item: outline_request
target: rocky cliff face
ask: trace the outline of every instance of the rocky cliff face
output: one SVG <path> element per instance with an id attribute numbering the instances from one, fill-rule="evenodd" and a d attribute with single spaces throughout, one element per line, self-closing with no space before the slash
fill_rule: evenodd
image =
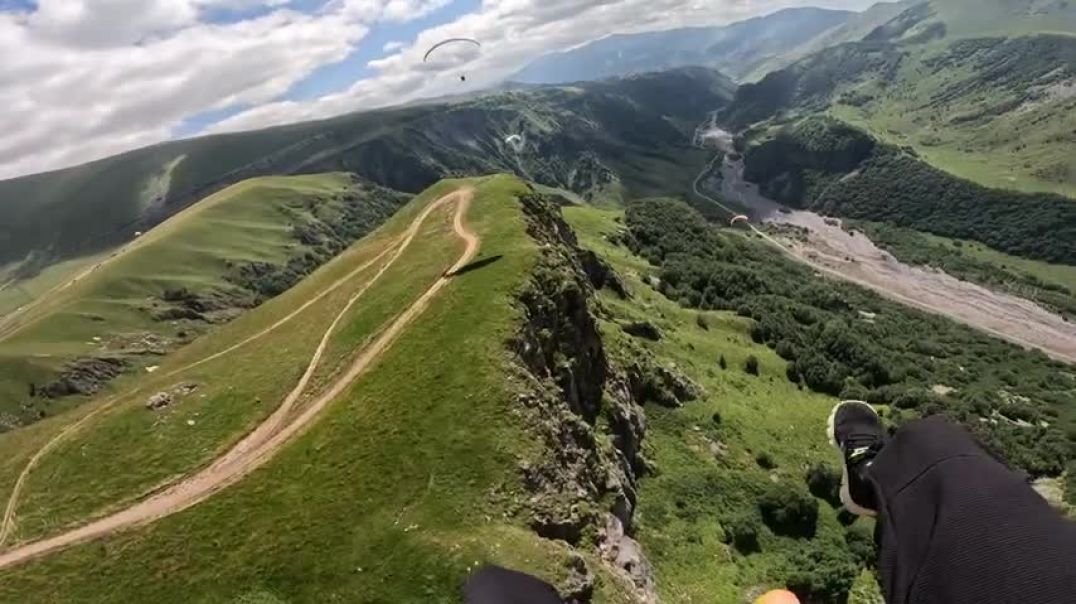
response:
<path id="1" fill-rule="evenodd" d="M 562 219 L 553 200 L 534 193 L 523 200 L 529 232 L 541 246 L 541 257 L 528 285 L 519 296 L 525 319 L 510 345 L 523 371 L 526 390 L 519 398 L 521 412 L 542 444 L 541 453 L 521 462 L 524 483 L 531 495 L 525 509 L 532 527 L 542 537 L 564 541 L 578 550 L 597 553 L 611 568 L 635 586 L 640 602 L 655 601 L 654 584 L 650 567 L 637 543 L 630 536 L 636 500 L 636 484 L 648 466 L 640 451 L 645 432 L 645 418 L 630 369 L 621 368 L 607 355 L 596 317 L 595 287 L 605 286 L 623 296 L 629 295 L 617 276 L 596 255 L 581 251 L 570 228 Z M 561 586 L 565 596 L 588 602 L 593 581 L 580 557 L 572 586 Z"/>

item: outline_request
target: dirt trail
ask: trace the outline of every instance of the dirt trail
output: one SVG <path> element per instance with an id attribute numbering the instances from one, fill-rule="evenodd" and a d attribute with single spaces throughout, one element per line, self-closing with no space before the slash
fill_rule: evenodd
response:
<path id="1" fill-rule="evenodd" d="M 726 159 L 722 166 L 722 196 L 751 209 L 755 221 L 791 225 L 807 230 L 806 239 L 782 243 L 751 224 L 754 232 L 795 259 L 809 265 L 818 272 L 866 287 L 900 303 L 950 318 L 995 336 L 1026 347 L 1039 349 L 1055 359 L 1076 363 L 1076 325 L 1065 322 L 1061 317 L 1028 300 L 960 280 L 940 271 L 907 265 L 880 249 L 863 234 L 853 235 L 842 228 L 839 222 L 808 211 L 789 211 L 760 194 L 756 186 L 743 180 L 743 162 Z M 695 180 L 695 193 L 733 214 L 737 213 L 700 191 L 699 184 L 713 169 L 713 162 Z"/>
<path id="2" fill-rule="evenodd" d="M 326 332 L 299 384 L 276 411 L 230 450 L 207 467 L 193 475 L 125 509 L 61 534 L 0 553 L 0 568 L 20 563 L 70 545 L 94 539 L 118 530 L 148 523 L 191 507 L 246 475 L 266 462 L 290 439 L 310 425 L 313 419 L 376 360 L 392 343 L 408 324 L 426 308 L 431 300 L 448 282 L 451 274 L 468 263 L 478 251 L 479 239 L 464 226 L 463 219 L 473 194 L 472 189 L 460 189 L 433 202 L 412 223 L 405 238 L 390 261 L 382 268 L 374 279 L 381 276 L 412 242 L 422 224 L 433 211 L 452 201 L 457 202 L 453 225 L 455 233 L 465 241 L 465 250 L 453 267 L 432 285 L 355 359 L 350 368 L 286 425 L 283 421 L 312 374 L 334 328 L 353 303 L 368 288 L 368 284 L 354 295 Z"/>
<path id="3" fill-rule="evenodd" d="M 43 445 L 30 459 L 19 475 L 7 501 L 0 529 L 0 545 L 6 542 L 15 526 L 15 512 L 26 481 L 31 472 L 46 455 L 96 417 L 110 409 L 117 403 L 143 390 L 140 386 L 123 393 L 112 396 L 86 415 L 63 429 L 54 437 Z M 399 244 L 394 242 L 371 259 L 334 282 L 315 296 L 282 318 L 256 333 L 225 349 L 196 361 L 163 374 L 163 378 L 171 377 L 202 365 L 231 353 L 265 336 L 286 324 L 313 305 L 381 260 Z M 358 293 L 349 300 L 347 307 L 353 305 L 355 301 L 369 286 L 369 281 Z M 383 268 L 372 280 L 376 280 L 384 272 Z M 310 378 L 304 375 L 306 382 Z M 406 240 L 401 236 L 400 241 Z"/>

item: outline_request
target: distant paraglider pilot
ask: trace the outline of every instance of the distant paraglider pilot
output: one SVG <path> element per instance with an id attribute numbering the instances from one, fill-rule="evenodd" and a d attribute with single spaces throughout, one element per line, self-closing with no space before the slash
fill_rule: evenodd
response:
<path id="1" fill-rule="evenodd" d="M 435 44 L 428 49 L 423 58 L 423 63 L 428 62 L 430 58 L 437 50 L 450 45 L 459 44 L 471 44 L 478 48 L 481 48 L 481 43 L 474 39 L 470 38 L 450 38 Z M 461 74 L 459 77 L 460 81 L 464 83 L 467 81 L 466 75 Z"/>

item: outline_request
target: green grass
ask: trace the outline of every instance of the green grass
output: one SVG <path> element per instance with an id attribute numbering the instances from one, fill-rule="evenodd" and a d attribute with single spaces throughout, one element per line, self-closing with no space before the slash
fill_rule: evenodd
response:
<path id="1" fill-rule="evenodd" d="M 945 44 L 933 44 L 911 49 L 892 81 L 882 88 L 876 81 L 854 87 L 860 92 L 873 95 L 876 99 L 861 106 L 837 103 L 829 108 L 831 115 L 867 130 L 883 141 L 900 146 L 909 146 L 930 163 L 950 173 L 990 187 L 1036 192 L 1050 192 L 1076 197 L 1076 163 L 1071 152 L 1072 134 L 1076 129 L 1076 98 L 1059 96 L 1022 104 L 1019 109 L 1001 110 L 992 115 L 990 108 L 1023 98 L 1032 88 L 1031 82 L 1016 88 L 979 83 L 982 74 L 971 62 L 942 59 L 951 48 Z M 946 68 L 932 69 L 928 61 L 949 61 Z M 951 92 L 960 84 L 969 84 L 968 89 L 953 96 Z M 949 94 L 952 99 L 942 102 L 936 99 Z M 985 115 L 976 119 L 964 119 L 980 113 Z"/>
<path id="2" fill-rule="evenodd" d="M 235 289 L 226 280 L 232 262 L 260 261 L 281 263 L 301 249 L 291 234 L 291 220 L 285 212 L 301 208 L 307 201 L 324 199 L 351 189 L 350 179 L 341 173 L 309 176 L 264 178 L 243 182 L 204 200 L 133 242 L 78 281 L 62 289 L 49 289 L 64 280 L 55 278 L 57 273 L 76 274 L 91 265 L 78 268 L 55 265 L 30 283 L 45 291 L 37 293 L 41 299 L 0 330 L 0 412 L 28 418 L 27 408 L 52 414 L 81 401 L 79 396 L 57 403 L 28 399 L 30 382 L 40 386 L 52 381 L 65 363 L 79 357 L 121 352 L 123 336 L 139 338 L 150 333 L 175 343 L 180 331 L 194 334 L 207 328 L 203 325 L 154 320 L 148 308 L 166 289 L 183 287 L 195 292 Z M 129 357 L 135 370 L 161 361 L 144 355 Z"/>
<path id="3" fill-rule="evenodd" d="M 81 546 L 8 570 L 0 581 L 0 601 L 97 601 L 226 602 L 255 597 L 290 602 L 360 601 L 405 602 L 457 602 L 460 583 L 476 562 L 495 561 L 554 580 L 564 576 L 564 546 L 539 539 L 508 513 L 520 489 L 516 457 L 525 440 L 508 376 L 506 342 L 519 318 L 513 297 L 538 257 L 535 243 L 526 235 L 517 196 L 526 190 L 517 179 L 497 177 L 480 181 L 467 221 L 482 238 L 482 256 L 502 255 L 501 260 L 456 278 L 401 336 L 371 370 L 326 410 L 312 428 L 283 449 L 277 457 L 236 485 L 193 508 L 145 527 Z M 599 574 L 598 601 L 626 602 L 611 578 Z M 357 346 L 366 338 L 353 316 L 340 337 Z M 432 242 L 426 253 L 447 260 L 459 251 L 458 239 L 447 249 Z M 136 464 L 142 454 L 132 446 L 128 458 Z M 93 481 L 85 479 L 70 488 L 84 488 Z"/>
<path id="4" fill-rule="evenodd" d="M 353 293 L 372 279 L 382 263 L 375 264 L 280 328 L 244 348 L 172 377 L 165 375 L 244 340 L 268 326 L 381 251 L 405 230 L 420 208 L 443 194 L 445 187 L 436 187 L 412 202 L 377 233 L 336 258 L 293 290 L 177 353 L 158 369 L 161 377 L 150 377 L 130 386 L 133 390 L 116 407 L 45 457 L 26 485 L 27 498 L 20 508 L 16 538 L 23 540 L 39 537 L 107 511 L 211 460 L 275 409 L 299 379 L 324 332 Z M 344 324 L 335 334 L 306 393 L 315 393 L 319 384 L 344 365 L 357 344 L 369 338 L 441 274 L 452 262 L 452 255 L 432 252 L 452 246 L 454 239 L 449 222 L 450 207 L 430 216 L 414 243 L 349 312 Z M 151 394 L 185 383 L 199 384 L 199 390 L 164 412 L 149 412 L 143 405 Z M 86 489 L 70 489 L 88 476 L 96 477 Z M 130 451 L 137 451 L 142 462 L 131 466 Z M 197 430 L 187 424 L 194 420 Z"/>
<path id="5" fill-rule="evenodd" d="M 937 13 L 937 19 L 945 23 L 948 37 L 977 37 L 1022 35 L 1032 33 L 1051 32 L 1072 34 L 1076 29 L 1076 8 L 1067 3 L 1036 2 L 1032 0 L 934 0 L 931 3 Z"/>
<path id="6" fill-rule="evenodd" d="M 844 530 L 836 520 L 836 511 L 821 501 L 818 532 L 813 541 L 805 542 L 774 535 L 763 529 L 760 541 L 763 552 L 745 556 L 732 552 L 723 542 L 722 520 L 741 514 L 755 515 L 756 496 L 774 481 L 784 484 L 803 484 L 806 465 L 818 461 L 837 462 L 825 438 L 825 422 L 836 399 L 800 390 L 784 376 L 786 363 L 767 347 L 754 344 L 749 336 L 750 320 L 725 312 L 700 312 L 682 308 L 645 284 L 642 278 L 656 272 L 647 262 L 606 241 L 606 236 L 621 229 L 622 212 L 572 206 L 564 214 L 579 235 L 581 244 L 601 254 L 626 278 L 634 298 L 625 302 L 603 292 L 602 302 L 616 320 L 603 322 L 605 341 L 615 349 L 630 346 L 616 322 L 645 319 L 657 325 L 665 336 L 658 342 L 644 344 L 662 363 L 674 365 L 705 388 L 707 395 L 678 409 L 647 406 L 646 450 L 658 469 L 657 475 L 643 479 L 639 494 L 638 537 L 656 570 L 661 601 L 742 603 L 750 589 L 783 587 L 787 554 L 798 550 L 827 547 L 827 543 L 843 542 Z M 749 354 L 760 359 L 761 375 L 755 378 L 741 369 Z M 777 465 L 772 471 L 760 468 L 755 457 L 765 452 Z M 728 369 L 719 369 L 719 358 L 725 358 Z M 698 326 L 700 313 L 709 329 Z"/>
<path id="7" fill-rule="evenodd" d="M 961 250 L 967 256 L 999 266 L 1005 269 L 1014 269 L 1024 272 L 1044 281 L 1063 285 L 1076 293 L 1076 266 L 1049 263 L 1016 256 L 997 251 L 979 243 L 964 241 Z M 940 243 L 954 245 L 952 240 L 928 234 L 923 234 L 928 240 Z"/>
<path id="8" fill-rule="evenodd" d="M 38 275 L 28 279 L 7 281 L 7 277 L 0 277 L 0 281 L 5 281 L 4 285 L 0 289 L 0 319 L 37 299 L 48 291 L 71 279 L 79 272 L 106 258 L 109 254 L 103 253 L 57 263 L 47 267 Z"/>

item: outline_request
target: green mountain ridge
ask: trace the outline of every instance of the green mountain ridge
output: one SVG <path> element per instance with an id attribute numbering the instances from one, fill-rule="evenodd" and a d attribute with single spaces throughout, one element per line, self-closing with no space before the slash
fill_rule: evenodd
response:
<path id="1" fill-rule="evenodd" d="M 0 324 L 0 414 L 2 429 L 9 430 L 85 402 L 122 375 L 154 369 L 167 354 L 283 292 L 391 216 L 408 197 L 340 173 L 324 175 L 258 178 L 239 183 L 207 198 L 140 237 L 67 286 L 48 293 L 46 299 Z"/>
<path id="2" fill-rule="evenodd" d="M 733 84 L 715 72 L 688 69 L 612 82 L 509 92 L 470 100 L 424 104 L 355 114 L 315 122 L 166 143 L 73 168 L 0 182 L 0 264 L 11 275 L 20 263 L 30 266 L 29 274 L 59 260 L 92 254 L 119 245 L 215 190 L 253 176 L 348 170 L 378 185 L 414 193 L 446 176 L 508 171 L 589 197 L 619 197 L 621 188 L 652 194 L 646 171 L 679 171 L 682 158 L 690 155 L 690 120 L 731 98 Z M 168 193 L 151 204 L 143 197 L 148 185 L 160 180 L 162 169 L 177 161 L 171 171 Z M 527 137 L 525 152 L 515 153 L 503 140 L 512 133 Z M 674 87 L 683 93 L 666 97 L 660 92 Z"/>
<path id="3" fill-rule="evenodd" d="M 767 119 L 779 123 L 820 112 L 829 114 L 868 131 L 883 142 L 910 148 L 936 167 L 986 186 L 1076 196 L 1076 161 L 1070 151 L 1076 139 L 1076 23 L 1072 7 L 1065 3 L 1013 3 L 985 2 L 981 6 L 952 0 L 916 4 L 875 29 L 862 40 L 825 48 L 738 90 L 736 99 L 723 114 L 726 125 L 737 130 Z M 965 18 L 978 24 L 974 29 L 966 26 Z"/>

